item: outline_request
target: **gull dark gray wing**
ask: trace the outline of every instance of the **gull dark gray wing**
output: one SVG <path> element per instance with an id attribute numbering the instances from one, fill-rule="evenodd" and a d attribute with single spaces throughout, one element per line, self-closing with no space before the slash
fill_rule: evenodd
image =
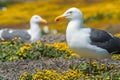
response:
<path id="1" fill-rule="evenodd" d="M 102 30 L 92 29 L 91 30 L 91 36 L 90 37 L 93 42 L 104 42 L 108 41 L 108 40 L 113 38 L 110 34 Z"/>
<path id="2" fill-rule="evenodd" d="M 20 37 L 22 42 L 24 42 L 29 41 L 31 37 L 26 30 L 14 30 L 8 29 L 4 29 L 2 33 L 2 38 L 5 40 L 10 40 L 16 37 Z"/>
<path id="3" fill-rule="evenodd" d="M 95 45 L 101 48 L 105 49 L 110 53 L 119 53 L 120 51 L 120 39 L 116 37 L 112 36 L 108 33 L 102 30 L 91 29 L 91 36 L 90 34 L 91 44 L 94 45 Z"/>

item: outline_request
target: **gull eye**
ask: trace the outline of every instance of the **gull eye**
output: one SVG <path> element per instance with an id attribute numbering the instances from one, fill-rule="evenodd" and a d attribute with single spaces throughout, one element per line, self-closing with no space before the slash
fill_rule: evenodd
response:
<path id="1" fill-rule="evenodd" d="M 70 11 L 68 12 L 66 13 L 68 14 L 72 14 L 74 12 Z"/>
<path id="2" fill-rule="evenodd" d="M 68 13 L 72 14 L 74 12 L 71 11 Z"/>

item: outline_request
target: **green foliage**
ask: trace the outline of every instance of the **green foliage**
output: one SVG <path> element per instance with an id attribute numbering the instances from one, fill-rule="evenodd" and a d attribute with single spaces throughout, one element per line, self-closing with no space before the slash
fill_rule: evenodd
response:
<path id="1" fill-rule="evenodd" d="M 0 60 L 4 62 L 5 61 L 9 61 L 7 60 L 12 61 L 17 59 L 24 60 L 22 59 L 27 60 L 36 60 L 40 58 L 41 56 L 44 57 L 55 58 L 63 56 L 63 57 L 70 56 L 70 55 L 67 51 L 63 50 L 59 50 L 52 46 L 47 46 L 41 43 L 40 44 L 34 43 L 30 44 L 32 43 L 23 43 L 19 41 L 15 42 L 16 41 L 12 41 L 10 42 L 2 42 L 0 45 L 0 51 L 1 55 L 0 56 Z"/>
<path id="2" fill-rule="evenodd" d="M 4 62 L 5 61 L 9 60 L 11 56 L 12 57 L 17 58 L 19 57 L 16 55 L 17 50 L 19 50 L 20 46 L 24 44 L 19 42 L 17 43 L 16 43 L 13 41 L 9 42 L 4 42 L 0 44 L 0 51 L 1 55 L 0 56 L 0 60 Z"/>
<path id="3" fill-rule="evenodd" d="M 116 67 L 115 66 L 114 64 L 107 65 L 103 64 L 104 63 L 99 64 L 95 61 L 93 61 L 91 65 L 91 71 L 92 69 L 91 73 L 92 71 L 92 75 L 96 76 L 97 75 L 101 75 L 105 73 L 106 72 L 108 72 Z M 85 63 L 78 65 L 72 64 L 70 65 L 70 69 L 75 70 L 77 69 L 81 71 L 85 74 L 89 74 L 89 63 Z"/>

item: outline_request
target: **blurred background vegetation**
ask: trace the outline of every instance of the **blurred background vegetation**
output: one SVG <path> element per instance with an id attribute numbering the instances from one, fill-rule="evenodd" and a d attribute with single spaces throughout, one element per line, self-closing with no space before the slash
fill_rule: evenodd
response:
<path id="1" fill-rule="evenodd" d="M 79 8 L 83 13 L 84 15 L 84 25 L 87 26 L 94 28 L 101 29 L 105 29 L 109 31 L 110 32 L 115 33 L 119 33 L 120 31 L 119 25 L 120 19 L 120 0 L 0 0 L 0 28 L 14 28 L 19 29 L 19 28 L 23 29 L 25 28 L 29 28 L 29 20 L 32 15 L 37 14 L 41 16 L 48 21 L 48 25 L 50 30 L 56 29 L 57 30 L 62 33 L 65 33 L 65 31 L 68 20 L 65 20 L 61 21 L 58 23 L 55 22 L 54 19 L 56 16 L 60 15 L 68 9 L 68 8 L 75 7 Z"/>

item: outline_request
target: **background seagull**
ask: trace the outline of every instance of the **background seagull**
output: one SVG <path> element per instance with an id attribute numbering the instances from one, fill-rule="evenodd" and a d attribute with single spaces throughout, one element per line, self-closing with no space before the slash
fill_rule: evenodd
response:
<path id="1" fill-rule="evenodd" d="M 16 37 L 18 37 L 16 38 L 20 37 L 22 42 L 34 42 L 41 39 L 42 35 L 39 23 L 43 23 L 46 24 L 47 22 L 47 21 L 43 19 L 39 16 L 37 15 L 35 15 L 31 17 L 30 22 L 30 29 L 26 30 L 14 29 L 1 29 L 0 32 L 0 38 L 3 40 L 7 40 L 7 41 L 11 40 Z"/>
<path id="2" fill-rule="evenodd" d="M 109 33 L 102 30 L 99 30 L 86 27 L 83 26 L 83 16 L 82 12 L 78 9 L 74 7 L 69 9 L 66 12 L 60 16 L 56 17 L 56 19 L 54 20 L 58 21 L 64 18 L 66 18 L 70 20 L 70 22 L 68 24 L 66 32 L 66 38 L 68 45 L 71 49 L 73 51 L 79 54 L 80 54 L 80 56 L 91 59 L 94 58 L 98 59 L 99 58 L 104 58 L 109 57 L 113 54 L 118 53 L 120 52 L 120 39 L 116 37 Z"/>

